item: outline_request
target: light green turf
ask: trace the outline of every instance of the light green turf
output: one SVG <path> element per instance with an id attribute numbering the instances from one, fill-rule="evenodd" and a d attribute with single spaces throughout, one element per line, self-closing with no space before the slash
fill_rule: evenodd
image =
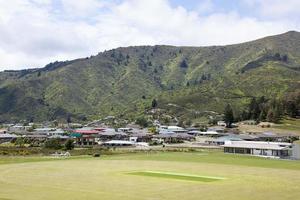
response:
<path id="1" fill-rule="evenodd" d="M 224 180 L 225 178 L 220 177 L 202 176 L 189 174 L 181 173 L 166 172 L 156 171 L 139 171 L 135 172 L 130 172 L 126 174 L 133 175 L 146 176 L 150 177 L 165 178 L 181 180 L 188 181 L 194 181 L 207 182 L 211 182 L 219 180 Z"/>
<path id="2" fill-rule="evenodd" d="M 21 200 L 57 200 L 64 199 L 81 200 L 86 199 L 117 200 L 161 200 L 177 199 L 192 200 L 205 199 L 242 200 L 266 200 L 297 199 L 300 195 L 300 161 L 284 161 L 255 158 L 247 156 L 239 156 L 225 155 L 219 152 L 195 152 L 193 153 L 157 153 L 105 156 L 98 158 L 89 157 L 59 160 L 47 159 L 42 162 L 38 162 L 38 158 L 17 158 L 9 160 L 8 158 L 0 158 L 2 162 L 0 166 L 0 199 Z M 207 177 L 224 177 L 224 180 L 211 182 L 181 181 L 164 178 L 152 178 L 144 176 L 134 176 L 125 174 L 129 172 L 169 172 L 180 175 L 184 174 Z M 6 160 L 10 164 L 5 164 Z"/>

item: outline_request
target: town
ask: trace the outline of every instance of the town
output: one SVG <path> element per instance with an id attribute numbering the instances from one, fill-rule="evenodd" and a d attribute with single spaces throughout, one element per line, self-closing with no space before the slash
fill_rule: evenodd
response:
<path id="1" fill-rule="evenodd" d="M 286 159 L 300 159 L 300 136 L 293 133 L 281 133 L 281 134 L 269 132 L 244 132 L 237 131 L 239 126 L 246 124 L 250 124 L 253 126 L 265 126 L 266 123 L 255 124 L 255 121 L 248 120 L 233 125 L 237 128 L 227 129 L 225 121 L 218 121 L 216 125 L 204 128 L 190 127 L 182 127 L 175 125 L 164 126 L 157 120 L 155 120 L 152 127 L 148 128 L 143 128 L 136 124 L 132 123 L 120 128 L 113 128 L 108 126 L 103 123 L 91 123 L 89 126 L 78 123 L 58 124 L 54 125 L 50 123 L 46 124 L 30 123 L 24 125 L 20 124 L 2 124 L 0 131 L 0 146 L 2 150 L 9 146 L 35 148 L 47 148 L 56 150 L 69 150 L 74 148 L 84 148 L 88 149 L 98 147 L 129 149 L 139 151 L 173 149 L 216 149 L 225 153 L 238 154 L 245 154 L 262 157 Z M 67 148 L 62 147 L 67 146 Z"/>

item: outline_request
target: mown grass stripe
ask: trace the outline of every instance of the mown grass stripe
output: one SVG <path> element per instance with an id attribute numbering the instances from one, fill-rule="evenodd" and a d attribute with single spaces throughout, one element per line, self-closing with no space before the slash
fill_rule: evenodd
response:
<path id="1" fill-rule="evenodd" d="M 152 171 L 137 171 L 135 172 L 130 172 L 127 174 L 133 175 L 146 176 L 150 177 L 165 178 L 182 180 L 191 181 L 210 182 L 221 180 L 223 180 L 226 178 L 218 177 L 202 176 L 189 174 L 175 173 L 170 172 Z"/>

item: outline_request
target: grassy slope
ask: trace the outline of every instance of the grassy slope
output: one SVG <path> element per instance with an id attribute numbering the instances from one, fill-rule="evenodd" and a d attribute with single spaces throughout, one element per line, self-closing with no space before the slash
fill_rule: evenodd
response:
<path id="1" fill-rule="evenodd" d="M 239 128 L 240 131 L 253 132 L 271 132 L 281 134 L 289 134 L 291 133 L 300 135 L 300 119 L 296 119 L 286 118 L 282 120 L 281 120 L 279 124 L 275 124 L 275 125 L 269 128 L 262 128 L 258 126 L 254 125 L 240 125 Z"/>
<path id="2" fill-rule="evenodd" d="M 250 96 L 259 96 L 264 95 L 268 97 L 280 96 L 285 92 L 294 90 L 300 87 L 300 73 L 299 69 L 300 57 L 300 33 L 294 32 L 284 34 L 242 44 L 226 46 L 198 47 L 145 46 L 122 48 L 104 52 L 90 58 L 63 63 L 59 67 L 47 68 L 25 72 L 0 72 L 0 120 L 11 119 L 24 119 L 34 117 L 40 120 L 61 117 L 65 119 L 68 114 L 79 119 L 83 116 L 92 117 L 129 113 L 138 113 L 150 105 L 152 98 L 158 98 L 161 107 L 171 102 L 193 110 L 207 110 L 222 111 L 225 104 L 229 102 L 234 104 L 237 110 L 248 102 Z M 273 60 L 274 53 L 288 54 L 288 62 Z M 180 67 L 181 60 L 186 60 L 188 67 L 184 68 Z M 244 68 L 250 63 L 253 69 Z M 209 77 L 202 81 L 203 76 Z"/>
<path id="3" fill-rule="evenodd" d="M 162 199 L 185 199 L 189 200 L 198 199 L 200 194 L 202 199 L 222 199 L 226 200 L 245 199 L 255 199 L 259 200 L 272 199 L 296 199 L 300 195 L 298 187 L 300 183 L 300 170 L 299 161 L 285 161 L 261 159 L 243 156 L 223 156 L 218 153 L 209 154 L 196 152 L 194 153 L 173 153 L 151 154 L 147 155 L 143 154 L 115 156 L 102 158 L 80 159 L 57 161 L 19 163 L 7 165 L 0 165 L 0 199 L 43 199 L 47 200 L 52 199 L 108 199 L 112 200 L 117 199 Z M 161 171 L 192 174 L 202 176 L 213 176 L 226 178 L 225 180 L 212 182 L 194 182 L 182 180 L 168 179 L 128 175 L 127 173 L 133 171 Z M 245 166 L 246 162 L 249 166 Z"/>

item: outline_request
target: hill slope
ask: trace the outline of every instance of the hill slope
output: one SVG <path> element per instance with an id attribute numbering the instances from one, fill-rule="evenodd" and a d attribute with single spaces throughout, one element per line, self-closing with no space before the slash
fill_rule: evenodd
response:
<path id="1" fill-rule="evenodd" d="M 39 69 L 16 71 L 8 71 L 0 72 L 0 121 L 7 121 L 24 119 L 51 120 L 58 118 L 65 118 L 69 115 L 80 120 L 109 115 L 134 115 L 143 111 L 150 106 L 153 98 L 158 98 L 159 107 L 166 108 L 171 111 L 170 104 L 182 108 L 199 112 L 209 110 L 219 112 L 223 110 L 225 104 L 230 102 L 237 108 L 242 107 L 249 101 L 249 97 L 257 96 L 275 97 L 300 88 L 300 32 L 289 32 L 284 34 L 236 45 L 204 47 L 143 46 L 122 48 L 106 51 L 95 56 L 71 61 L 50 63 L 46 67 Z"/>

